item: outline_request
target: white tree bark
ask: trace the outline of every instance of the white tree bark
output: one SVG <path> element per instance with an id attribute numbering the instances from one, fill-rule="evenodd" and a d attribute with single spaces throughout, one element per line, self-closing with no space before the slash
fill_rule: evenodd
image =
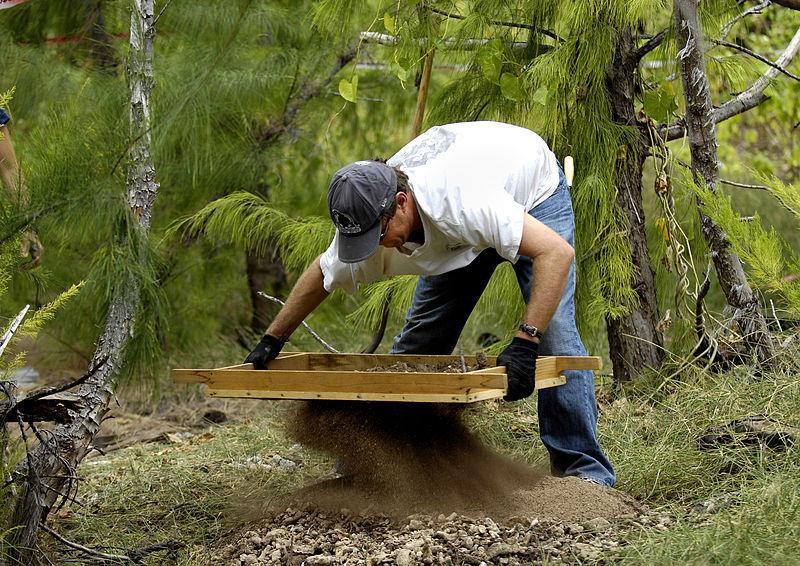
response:
<path id="1" fill-rule="evenodd" d="M 686 106 L 685 124 L 690 147 L 692 170 L 697 182 L 702 182 L 709 190 L 714 190 L 719 181 L 715 120 L 709 85 L 704 63 L 703 36 L 698 17 L 698 0 L 674 0 L 674 17 L 676 32 L 676 43 Z M 729 243 L 723 230 L 710 218 L 700 212 L 703 235 L 709 247 L 720 285 L 728 303 L 734 310 L 734 318 L 749 352 L 762 362 L 770 358 L 772 346 L 766 322 L 757 299 L 748 283 L 740 258 L 730 250 Z"/>
<path id="2" fill-rule="evenodd" d="M 712 120 L 716 124 L 749 110 L 757 106 L 769 98 L 765 93 L 766 87 L 781 73 L 776 67 L 770 67 L 767 71 L 746 90 L 735 97 L 727 101 L 717 108 L 712 110 L 711 115 Z M 783 68 L 787 68 L 800 51 L 800 29 L 798 29 L 792 39 L 779 57 L 775 62 L 775 66 Z M 686 136 L 687 131 L 684 122 L 680 122 L 659 130 L 659 135 L 670 141 Z"/>
<path id="3" fill-rule="evenodd" d="M 95 373 L 80 386 L 81 409 L 73 413 L 71 421 L 54 429 L 53 434 L 42 438 L 38 446 L 22 464 L 19 471 L 28 477 L 15 504 L 10 523 L 18 529 L 11 534 L 9 556 L 11 563 L 36 564 L 38 559 L 33 550 L 39 525 L 44 522 L 53 506 L 69 487 L 71 474 L 91 448 L 90 443 L 96 434 L 114 392 L 115 378 L 122 361 L 122 350 L 133 332 L 135 315 L 140 303 L 140 295 L 136 280 L 115 282 L 115 289 L 105 325 L 90 365 Z M 130 51 L 127 71 L 130 96 L 130 129 L 131 137 L 127 179 L 127 200 L 136 221 L 133 229 L 142 231 L 145 238 L 150 225 L 151 211 L 158 190 L 150 147 L 150 96 L 154 83 L 152 67 L 154 28 L 154 0 L 133 0 L 130 37 Z"/>

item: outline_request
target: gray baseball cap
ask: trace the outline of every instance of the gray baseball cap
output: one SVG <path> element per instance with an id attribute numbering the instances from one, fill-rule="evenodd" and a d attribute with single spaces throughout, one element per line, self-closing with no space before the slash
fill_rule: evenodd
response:
<path id="1" fill-rule="evenodd" d="M 380 217 L 392 207 L 396 191 L 397 178 L 394 170 L 386 164 L 376 161 L 358 161 L 345 166 L 335 173 L 329 186 L 328 201 L 329 212 L 338 232 L 338 257 L 342 262 L 353 263 L 365 260 L 377 250 L 379 244 L 381 224 Z"/>

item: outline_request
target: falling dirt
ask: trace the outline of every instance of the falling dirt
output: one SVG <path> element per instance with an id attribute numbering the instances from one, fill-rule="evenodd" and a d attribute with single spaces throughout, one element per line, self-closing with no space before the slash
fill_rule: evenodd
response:
<path id="1" fill-rule="evenodd" d="M 298 404 L 288 419 L 288 434 L 302 444 L 334 456 L 340 463 L 344 477 L 317 482 L 294 494 L 289 503 L 297 505 L 312 504 L 322 509 L 338 510 L 345 508 L 362 513 L 369 512 L 402 517 L 410 513 L 447 514 L 455 512 L 473 516 L 503 518 L 518 516 L 574 521 L 628 514 L 635 510 L 636 502 L 616 491 L 575 478 L 556 478 L 499 454 L 486 447 L 467 429 L 462 419 L 464 408 L 458 405 L 314 401 Z"/>
<path id="2" fill-rule="evenodd" d="M 489 450 L 469 431 L 462 420 L 464 407 L 456 405 L 316 401 L 296 404 L 287 421 L 289 435 L 306 447 L 323 451 L 340 461 L 344 476 L 316 482 L 274 506 L 269 515 L 251 523 L 251 529 L 234 538 L 216 552 L 214 562 L 235 566 L 336 565 L 506 564 L 510 566 L 612 560 L 621 546 L 624 531 L 655 523 L 646 508 L 620 492 L 573 477 L 556 478 Z M 658 518 L 658 529 L 666 529 L 669 517 Z"/>

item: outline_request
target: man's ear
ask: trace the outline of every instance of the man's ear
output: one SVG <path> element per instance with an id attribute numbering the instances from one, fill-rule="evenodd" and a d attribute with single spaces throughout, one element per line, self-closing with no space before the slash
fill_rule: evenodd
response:
<path id="1" fill-rule="evenodd" d="M 408 201 L 408 197 L 407 192 L 401 191 L 396 193 L 395 200 L 398 207 L 405 209 Z"/>

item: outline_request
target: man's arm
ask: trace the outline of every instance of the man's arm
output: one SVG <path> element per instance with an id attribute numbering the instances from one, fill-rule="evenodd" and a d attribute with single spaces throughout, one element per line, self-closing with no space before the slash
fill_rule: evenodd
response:
<path id="1" fill-rule="evenodd" d="M 316 308 L 328 295 L 323 284 L 324 280 L 320 265 L 320 259 L 318 256 L 301 276 L 290 293 L 286 302 L 262 338 L 245 360 L 245 363 L 252 363 L 255 369 L 261 370 L 266 369 L 268 363 L 277 357 L 286 341 L 295 329 L 299 326 L 306 316 Z"/>
<path id="2" fill-rule="evenodd" d="M 574 257 L 574 250 L 568 243 L 549 227 L 525 213 L 523 224 L 523 234 L 518 253 L 532 258 L 534 273 L 533 283 L 527 309 L 524 318 L 525 323 L 535 326 L 541 331 L 545 330 L 558 306 L 565 288 L 570 267 Z M 530 396 L 535 389 L 535 373 L 539 339 L 519 330 L 516 336 L 497 359 L 497 365 L 506 365 L 508 385 L 505 400 L 514 401 Z"/>
<path id="3" fill-rule="evenodd" d="M 568 242 L 546 225 L 525 213 L 522 238 L 518 254 L 532 258 L 535 275 L 527 308 L 523 322 L 537 327 L 540 331 L 544 332 L 559 304 L 566 285 L 570 267 L 574 257 L 574 250 Z M 531 340 L 529 335 L 519 331 L 516 336 Z"/>
<path id="4" fill-rule="evenodd" d="M 301 323 L 329 294 L 324 288 L 322 271 L 320 265 L 320 257 L 317 257 L 301 276 L 290 293 L 284 305 L 265 333 L 285 342 L 293 332 Z"/>

